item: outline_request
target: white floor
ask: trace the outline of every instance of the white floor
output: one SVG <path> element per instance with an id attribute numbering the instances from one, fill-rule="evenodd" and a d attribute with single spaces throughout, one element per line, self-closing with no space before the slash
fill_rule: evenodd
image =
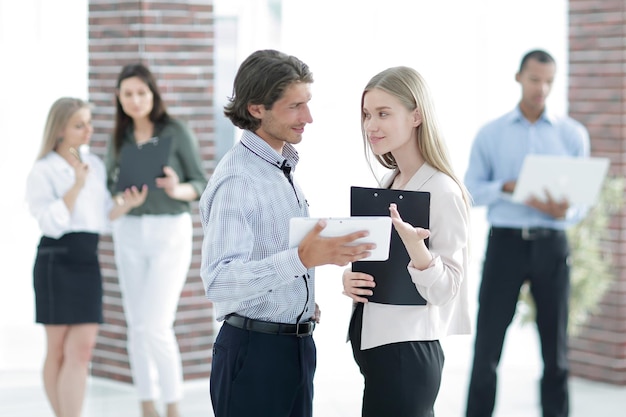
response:
<path id="1" fill-rule="evenodd" d="M 322 323 L 316 330 L 315 336 L 318 349 L 318 364 L 314 408 L 316 417 L 359 417 L 360 413 L 361 378 L 351 356 L 349 345 L 344 342 L 350 301 L 340 294 L 338 281 L 325 277 L 322 273 L 319 281 L 320 304 L 322 308 Z M 39 331 L 12 333 L 15 338 L 7 339 L 8 333 L 3 331 L 0 345 L 3 361 L 0 367 L 0 417 L 52 417 L 40 382 L 39 371 L 42 338 Z M 494 417 L 539 417 L 537 388 L 540 369 L 537 337 L 534 327 L 515 324 L 509 331 L 501 365 L 497 408 Z M 446 358 L 443 383 L 436 406 L 436 415 L 440 417 L 461 417 L 463 414 L 472 349 L 472 338 L 467 336 L 449 338 L 443 341 Z M 572 417 L 622 417 L 626 406 L 626 387 L 619 387 L 577 379 L 571 379 Z M 132 386 L 95 378 L 90 378 L 83 417 L 140 417 L 139 410 Z M 184 417 L 212 417 L 207 380 L 186 382 L 184 399 L 181 405 Z M 24 357 L 31 357 L 32 366 L 12 368 L 8 354 L 21 364 Z M 23 343 L 5 343 L 9 340 L 19 341 Z M 24 343 L 30 337 L 30 343 Z"/>

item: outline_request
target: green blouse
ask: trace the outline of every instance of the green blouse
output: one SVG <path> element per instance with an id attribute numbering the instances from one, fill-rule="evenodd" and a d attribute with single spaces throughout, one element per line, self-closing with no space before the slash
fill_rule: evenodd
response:
<path id="1" fill-rule="evenodd" d="M 193 133 L 185 124 L 178 120 L 170 118 L 165 122 L 160 124 L 155 124 L 154 137 L 171 137 L 172 141 L 168 164 L 177 174 L 181 183 L 189 183 L 195 190 L 199 199 L 207 183 L 207 179 L 202 166 L 198 150 L 197 141 Z M 163 189 L 151 188 L 144 204 L 131 210 L 128 214 L 137 216 L 144 215 L 179 214 L 185 212 L 190 212 L 190 203 L 170 198 Z M 115 156 L 114 141 L 110 140 L 108 146 L 105 162 L 107 171 L 107 186 L 112 195 L 116 195 L 116 185 L 119 168 L 119 155 Z M 126 132 L 123 143 L 135 144 L 132 125 Z"/>

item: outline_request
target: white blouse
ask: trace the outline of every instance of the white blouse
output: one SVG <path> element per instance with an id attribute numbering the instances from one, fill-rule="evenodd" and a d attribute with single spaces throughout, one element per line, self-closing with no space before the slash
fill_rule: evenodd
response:
<path id="1" fill-rule="evenodd" d="M 110 223 L 108 219 L 108 214 L 113 205 L 113 201 L 109 192 L 106 187 L 106 173 L 104 165 L 100 158 L 90 153 L 83 153 L 82 158 L 89 167 L 89 172 L 84 186 L 78 195 L 74 208 L 71 213 L 62 198 L 75 182 L 75 175 L 74 168 L 60 155 L 53 151 L 34 163 L 27 180 L 26 201 L 30 211 L 37 221 L 43 235 L 55 239 L 71 232 L 89 232 L 101 234 L 110 231 Z"/>
<path id="2" fill-rule="evenodd" d="M 469 219 L 460 188 L 450 177 L 425 163 L 414 175 L 404 188 L 408 190 L 427 191 L 431 193 L 430 220 L 430 251 L 434 257 L 429 267 L 422 271 L 412 267 L 411 262 L 407 267 L 412 280 L 420 294 L 428 303 L 423 306 L 409 306 L 389 305 L 370 302 L 364 305 L 361 349 L 367 349 L 396 342 L 437 340 L 449 335 L 468 334 L 471 330 L 468 303 L 468 286 L 466 278 L 468 263 Z M 392 183 L 396 171 L 384 178 L 382 186 L 386 188 Z"/>

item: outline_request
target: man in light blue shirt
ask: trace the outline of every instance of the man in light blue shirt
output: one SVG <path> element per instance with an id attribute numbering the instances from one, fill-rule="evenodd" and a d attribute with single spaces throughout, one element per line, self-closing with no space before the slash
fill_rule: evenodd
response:
<path id="1" fill-rule="evenodd" d="M 309 217 L 308 204 L 300 187 L 293 177 L 299 157 L 293 145 L 300 142 L 306 125 L 312 121 L 309 105 L 313 78 L 308 66 L 296 58 L 274 50 L 262 50 L 251 54 L 241 65 L 235 77 L 233 96 L 223 112 L 238 127 L 244 130 L 240 141 L 225 155 L 216 168 L 201 198 L 200 211 L 204 234 L 202 250 L 201 274 L 208 299 L 214 303 L 218 320 L 224 322 L 214 343 L 210 389 L 215 417 L 271 416 L 276 417 L 311 417 L 316 353 L 312 333 L 319 316 L 315 298 L 314 267 L 327 264 L 344 265 L 367 257 L 374 244 L 350 244 L 368 233 L 358 232 L 341 237 L 323 238 L 319 235 L 325 224 L 321 220 L 297 247 L 289 248 L 289 220 L 293 217 Z"/>
<path id="2" fill-rule="evenodd" d="M 515 109 L 481 128 L 473 144 L 465 182 L 475 204 L 488 206 L 488 220 L 491 226 L 484 263 L 480 292 L 473 365 L 467 404 L 466 417 L 488 417 L 492 415 L 495 404 L 498 365 L 506 331 L 513 318 L 522 284 L 528 280 L 536 305 L 537 319 L 544 369 L 540 390 L 543 417 L 565 417 L 569 415 L 567 339 L 567 324 L 570 283 L 568 262 L 569 250 L 565 229 L 581 219 L 583 211 L 570 206 L 566 200 L 557 201 L 550 196 L 535 196 L 523 204 L 512 202 L 511 197 L 525 157 L 530 154 L 562 155 L 586 158 L 589 154 L 589 137 L 585 127 L 569 117 L 555 117 L 546 111 L 545 102 L 553 83 L 556 67 L 554 59 L 544 50 L 529 51 L 523 58 L 516 79 L 522 90 L 521 100 Z"/>

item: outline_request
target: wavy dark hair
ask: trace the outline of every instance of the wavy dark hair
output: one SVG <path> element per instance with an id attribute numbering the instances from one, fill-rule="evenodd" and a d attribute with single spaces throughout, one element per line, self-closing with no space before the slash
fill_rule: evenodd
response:
<path id="1" fill-rule="evenodd" d="M 165 122 L 169 117 L 166 107 L 162 99 L 156 83 L 155 78 L 151 71 L 143 63 L 132 63 L 123 67 L 118 77 L 116 87 L 118 93 L 122 82 L 128 78 L 137 77 L 143 81 L 148 87 L 152 93 L 153 97 L 153 107 L 148 118 L 155 124 Z M 123 109 L 118 94 L 116 96 L 116 110 L 114 134 L 114 147 L 116 156 L 120 152 L 123 142 L 124 136 L 129 126 L 132 126 L 133 122 L 132 118 L 125 113 Z"/>
<path id="2" fill-rule="evenodd" d="M 275 50 L 260 50 L 251 54 L 240 66 L 235 77 L 232 95 L 229 99 L 229 103 L 224 107 L 224 115 L 229 118 L 234 125 L 242 129 L 254 131 L 259 127 L 260 121 L 252 116 L 248 110 L 248 105 L 252 104 L 263 105 L 266 109 L 270 110 L 275 102 L 282 98 L 285 90 L 294 83 L 300 82 L 305 83 L 313 83 L 313 77 L 308 66 L 297 58 Z"/>

